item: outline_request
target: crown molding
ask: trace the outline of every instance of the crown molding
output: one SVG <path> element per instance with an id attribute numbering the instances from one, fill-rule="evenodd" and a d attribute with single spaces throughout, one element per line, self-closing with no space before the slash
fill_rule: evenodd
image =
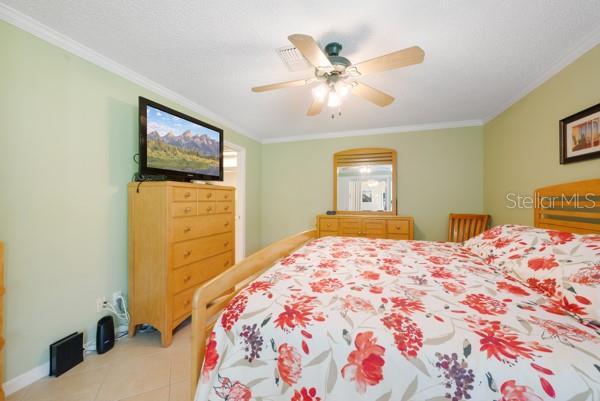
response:
<path id="1" fill-rule="evenodd" d="M 0 2 L 0 19 L 25 31 L 41 39 L 105 69 L 121 77 L 193 111 L 202 116 L 256 141 L 261 142 L 260 138 L 227 119 L 178 93 L 128 68 L 59 32 L 36 20 Z"/>
<path id="2" fill-rule="evenodd" d="M 333 132 L 274 138 L 266 138 L 262 140 L 262 144 L 269 144 L 313 140 L 337 138 L 363 136 L 379 135 L 422 131 L 455 128 L 480 126 L 484 125 L 482 120 L 466 120 L 462 121 L 445 122 L 426 124 L 410 125 L 387 127 L 371 129 Z"/>
<path id="3" fill-rule="evenodd" d="M 584 38 L 578 45 L 571 49 L 566 55 L 556 62 L 553 66 L 546 70 L 536 79 L 517 93 L 516 95 L 512 97 L 493 113 L 483 119 L 483 123 L 486 124 L 498 116 L 520 100 L 554 76 L 586 53 L 600 43 L 600 26 Z"/>

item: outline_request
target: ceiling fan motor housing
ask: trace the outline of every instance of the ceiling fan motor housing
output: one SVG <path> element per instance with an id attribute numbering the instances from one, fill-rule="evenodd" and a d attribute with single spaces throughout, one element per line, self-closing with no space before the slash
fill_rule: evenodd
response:
<path id="1" fill-rule="evenodd" d="M 336 42 L 331 42 L 325 46 L 325 52 L 330 56 L 339 56 L 340 51 L 342 50 L 342 46 L 340 43 Z"/>
<path id="2" fill-rule="evenodd" d="M 331 42 L 325 46 L 325 51 L 332 65 L 339 66 L 336 70 L 343 71 L 347 67 L 351 65 L 351 62 L 346 58 L 338 55 L 342 49 L 342 45 L 337 42 Z"/>

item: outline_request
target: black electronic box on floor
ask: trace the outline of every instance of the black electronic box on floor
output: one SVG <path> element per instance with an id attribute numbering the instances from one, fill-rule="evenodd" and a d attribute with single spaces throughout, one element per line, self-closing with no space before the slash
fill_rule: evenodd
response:
<path id="1" fill-rule="evenodd" d="M 115 342 L 115 338 L 114 321 L 112 316 L 105 316 L 99 320 L 97 326 L 96 347 L 97 353 L 100 354 L 107 352 L 113 348 Z"/>
<path id="2" fill-rule="evenodd" d="M 84 350 L 83 345 L 83 333 L 78 333 L 76 332 L 50 345 L 50 376 L 59 376 L 83 361 L 83 354 Z"/>

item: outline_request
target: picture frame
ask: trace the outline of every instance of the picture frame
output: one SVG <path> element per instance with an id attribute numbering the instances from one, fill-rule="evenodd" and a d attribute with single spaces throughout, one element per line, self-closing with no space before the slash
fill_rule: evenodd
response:
<path id="1" fill-rule="evenodd" d="M 600 158 L 600 103 L 560 120 L 559 125 L 560 157 L 560 164 L 566 164 L 591 159 Z"/>

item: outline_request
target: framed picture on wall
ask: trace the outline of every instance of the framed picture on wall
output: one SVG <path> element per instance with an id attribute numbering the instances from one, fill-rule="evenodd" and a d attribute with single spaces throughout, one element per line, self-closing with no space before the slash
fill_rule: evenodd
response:
<path id="1" fill-rule="evenodd" d="M 600 158 L 600 103 L 589 108 L 570 116 L 560 120 L 560 164 L 566 164 L 589 159 Z"/>

